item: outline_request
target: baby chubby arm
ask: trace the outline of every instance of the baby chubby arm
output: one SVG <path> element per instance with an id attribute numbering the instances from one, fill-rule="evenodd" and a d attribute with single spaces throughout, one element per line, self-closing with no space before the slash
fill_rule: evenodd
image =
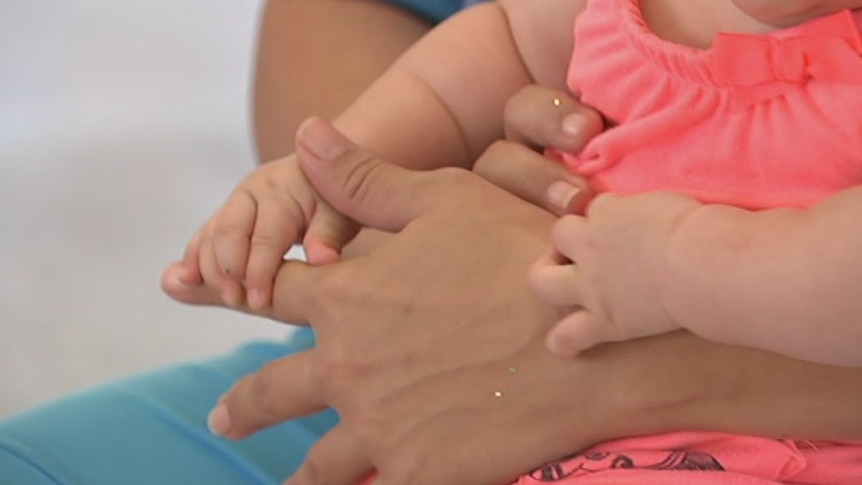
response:
<path id="1" fill-rule="evenodd" d="M 667 249 L 667 264 L 663 293 L 670 314 L 679 323 L 706 338 L 722 342 L 755 347 L 821 363 L 862 367 L 862 250 L 862 227 L 859 223 L 862 190 L 862 186 L 842 191 L 808 210 L 786 209 L 750 212 L 726 206 L 704 206 L 696 210 L 680 224 Z"/>
<path id="2" fill-rule="evenodd" d="M 335 124 L 356 143 L 404 166 L 421 169 L 449 166 L 471 167 L 473 161 L 491 142 L 502 137 L 503 112 L 506 101 L 524 85 L 537 83 L 564 88 L 565 75 L 572 49 L 572 28 L 575 16 L 584 8 L 584 0 L 546 0 L 539 2 L 504 0 L 480 5 L 459 14 L 432 31 L 409 50 L 375 83 L 337 119 Z"/>

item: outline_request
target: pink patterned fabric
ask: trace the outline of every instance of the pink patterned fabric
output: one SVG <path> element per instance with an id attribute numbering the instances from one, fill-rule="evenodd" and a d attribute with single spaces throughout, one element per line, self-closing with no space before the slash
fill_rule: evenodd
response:
<path id="1" fill-rule="evenodd" d="M 518 480 L 517 485 L 540 485 L 548 483 L 579 485 L 769 485 L 784 484 L 807 485 L 857 485 L 862 483 L 862 447 L 850 444 L 798 442 L 711 432 L 679 432 L 606 442 L 569 458 L 542 467 Z"/>

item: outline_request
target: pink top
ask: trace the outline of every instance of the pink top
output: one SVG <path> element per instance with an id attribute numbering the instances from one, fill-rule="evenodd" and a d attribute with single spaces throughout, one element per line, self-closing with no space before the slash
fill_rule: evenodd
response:
<path id="1" fill-rule="evenodd" d="M 594 139 L 581 154 L 562 154 L 564 161 L 575 171 L 589 178 L 597 189 L 627 194 L 663 189 L 683 191 L 705 202 L 724 203 L 755 209 L 784 206 L 807 207 L 830 194 L 862 182 L 862 13 L 846 11 L 766 35 L 719 34 L 710 50 L 699 50 L 662 40 L 649 31 L 636 0 L 591 0 L 577 21 L 574 31 L 576 47 L 567 78 L 571 89 L 619 125 Z"/>

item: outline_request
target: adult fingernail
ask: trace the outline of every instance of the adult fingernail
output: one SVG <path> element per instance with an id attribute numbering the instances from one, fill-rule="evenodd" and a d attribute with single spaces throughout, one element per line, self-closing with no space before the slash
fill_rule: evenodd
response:
<path id="1" fill-rule="evenodd" d="M 553 205 L 563 210 L 567 210 L 576 196 L 581 192 L 579 188 L 565 181 L 557 181 L 550 185 L 547 192 L 548 201 Z"/>
<path id="2" fill-rule="evenodd" d="M 575 112 L 568 115 L 563 118 L 561 127 L 563 134 L 573 137 L 579 136 L 583 133 L 588 121 L 586 117 L 579 113 Z"/>
<path id="3" fill-rule="evenodd" d="M 299 130 L 299 138 L 303 141 L 306 148 L 314 155 L 321 160 L 326 161 L 330 161 L 335 159 L 342 155 L 350 146 L 350 142 L 346 139 L 328 123 L 319 118 L 311 118 L 305 121 Z"/>
<path id="4" fill-rule="evenodd" d="M 207 426 L 211 433 L 217 436 L 225 436 L 230 431 L 231 425 L 230 417 L 226 405 L 220 402 L 209 414 L 207 420 Z"/>

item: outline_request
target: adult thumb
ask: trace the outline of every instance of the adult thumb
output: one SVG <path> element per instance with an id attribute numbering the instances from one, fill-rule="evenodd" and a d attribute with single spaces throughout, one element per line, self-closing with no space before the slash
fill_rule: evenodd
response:
<path id="1" fill-rule="evenodd" d="M 330 205 L 363 225 L 391 232 L 399 231 L 423 210 L 422 201 L 416 189 L 424 174 L 387 163 L 371 153 L 358 147 L 329 123 L 319 118 L 309 118 L 298 129 L 296 137 L 296 149 L 301 167 L 313 186 Z"/>

